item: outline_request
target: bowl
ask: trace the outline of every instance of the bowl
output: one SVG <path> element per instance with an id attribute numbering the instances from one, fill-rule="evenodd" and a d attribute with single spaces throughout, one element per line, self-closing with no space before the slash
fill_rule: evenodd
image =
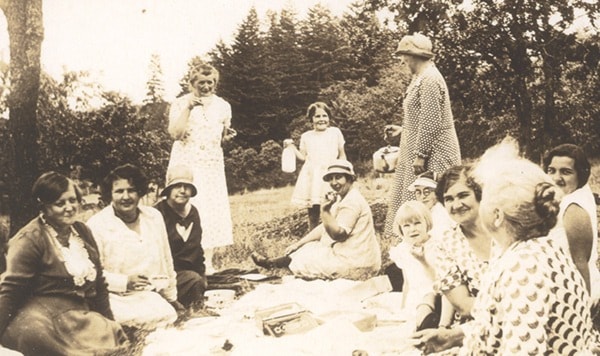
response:
<path id="1" fill-rule="evenodd" d="M 208 307 L 213 308 L 219 308 L 217 309 L 225 308 L 229 306 L 233 303 L 236 294 L 235 290 L 227 289 L 217 289 L 205 291 L 204 296 L 205 300 L 204 304 Z"/>

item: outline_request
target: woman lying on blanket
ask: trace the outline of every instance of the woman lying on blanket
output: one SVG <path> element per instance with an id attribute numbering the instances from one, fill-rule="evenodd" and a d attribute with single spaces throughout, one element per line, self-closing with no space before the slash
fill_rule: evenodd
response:
<path id="1" fill-rule="evenodd" d="M 321 213 L 322 223 L 303 238 L 287 248 L 285 256 L 273 259 L 267 258 L 255 252 L 251 257 L 257 265 L 266 268 L 281 268 L 288 267 L 295 275 L 307 278 L 336 278 L 340 277 L 351 278 L 359 271 L 363 273 L 373 273 L 379 271 L 381 264 L 381 256 L 380 247 L 375 234 L 373 219 L 369 205 L 361 194 L 353 185 L 356 178 L 352 164 L 345 160 L 337 160 L 329 166 L 323 178 L 334 191 L 327 195 L 327 199 L 321 206 Z"/>

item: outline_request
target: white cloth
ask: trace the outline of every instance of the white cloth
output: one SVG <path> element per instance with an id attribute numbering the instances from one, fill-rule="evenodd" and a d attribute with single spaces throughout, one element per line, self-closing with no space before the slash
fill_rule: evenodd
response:
<path id="1" fill-rule="evenodd" d="M 411 310 L 415 309 L 423 300 L 424 296 L 433 292 L 433 285 L 435 276 L 428 272 L 426 265 L 411 253 L 412 245 L 406 242 L 402 242 L 391 248 L 389 252 L 390 258 L 398 267 L 402 269 L 406 287 L 402 292 L 406 294 L 404 308 Z M 425 261 L 433 271 L 436 264 L 436 251 L 434 237 L 432 237 L 423 244 L 423 252 Z"/>
<path id="2" fill-rule="evenodd" d="M 593 193 L 589 185 L 588 183 L 582 187 L 563 197 L 560 204 L 560 210 L 555 230 L 551 235 L 559 238 L 554 238 L 559 245 L 570 255 L 570 250 L 567 237 L 564 231 L 564 215 L 568 207 L 572 204 L 576 204 L 585 210 L 589 216 L 594 238 L 590 254 L 590 258 L 588 263 L 589 267 L 592 303 L 594 303 L 600 300 L 600 272 L 596 264 L 598 257 L 597 247 L 598 241 L 598 228 L 597 209 Z"/>
<path id="3" fill-rule="evenodd" d="M 311 130 L 301 134 L 299 150 L 306 153 L 305 162 L 300 171 L 292 196 L 292 203 L 301 207 L 309 207 L 320 204 L 326 192 L 330 190 L 329 186 L 322 178 L 330 164 L 338 158 L 339 153 L 344 147 L 345 142 L 341 131 L 335 127 L 329 127 L 323 131 Z"/>
<path id="4" fill-rule="evenodd" d="M 332 208 L 332 214 L 339 225 L 348 232 L 349 236 L 344 242 L 337 242 L 328 235 L 322 224 L 316 227 L 310 234 L 321 234 L 320 240 L 308 243 L 290 255 L 291 261 L 289 268 L 296 275 L 312 278 L 325 278 L 346 277 L 359 268 L 363 268 L 369 271 L 376 272 L 381 268 L 381 253 L 379 243 L 375 234 L 374 224 L 370 207 L 358 190 L 354 186 L 342 200 L 334 204 Z"/>
<path id="5" fill-rule="evenodd" d="M 318 280 L 308 281 L 286 275 L 280 284 L 261 283 L 253 290 L 242 296 L 229 307 L 221 311 L 220 317 L 214 318 L 207 317 L 192 319 L 177 328 L 173 327 L 158 330 L 148 335 L 142 355 L 217 355 L 226 353 L 231 355 L 351 355 L 354 350 L 364 350 L 370 355 L 419 355 L 420 351 L 413 347 L 408 337 L 414 330 L 414 325 L 398 307 L 401 293 L 395 292 L 380 294 L 362 301 L 355 293 L 356 288 L 366 283 L 342 279 L 328 281 Z M 295 303 L 312 313 L 315 318 L 322 320 L 323 324 L 305 333 L 286 335 L 280 337 L 264 336 L 259 320 L 255 317 L 256 311 L 287 303 Z M 362 332 L 347 318 L 359 314 L 376 315 L 378 325 L 371 331 Z M 227 353 L 221 348 L 227 339 L 234 347 Z"/>
<path id="6" fill-rule="evenodd" d="M 192 204 L 197 207 L 200 216 L 202 231 L 202 245 L 206 249 L 233 244 L 232 223 L 224 167 L 224 159 L 221 144 L 223 130 L 230 127 L 231 121 L 231 106 L 223 99 L 214 95 L 203 100 L 204 104 L 193 108 L 190 113 L 187 126 L 185 138 L 174 141 L 169 162 L 169 168 L 178 165 L 185 165 L 192 169 L 194 178 L 194 184 L 197 189 L 197 195 L 191 199 Z M 187 94 L 177 99 L 172 103 L 169 115 L 170 120 L 176 120 L 186 108 L 191 94 Z"/>
<path id="7" fill-rule="evenodd" d="M 119 303 L 129 305 L 130 311 L 124 305 L 116 310 L 113 306 L 113 311 L 116 320 L 148 320 L 145 309 L 152 308 L 165 311 L 164 315 L 155 315 L 157 321 L 176 318 L 176 312 L 168 302 L 177 300 L 176 276 L 163 218 L 160 212 L 153 208 L 140 205 L 139 223 L 140 234 L 128 228 L 124 222 L 114 214 L 113 206 L 109 205 L 90 218 L 87 223 L 92 231 L 97 244 L 109 291 L 113 293 L 120 293 Z M 141 274 L 151 278 L 157 276 L 167 276 L 169 281 L 168 286 L 159 292 L 164 298 L 150 297 L 147 305 L 140 305 L 146 298 L 135 295 L 146 291 L 133 292 L 126 294 L 128 276 Z M 131 316 L 135 311 L 139 312 L 138 319 Z M 126 315 L 119 315 L 120 310 L 127 311 Z M 111 296 L 111 306 L 116 297 Z"/>

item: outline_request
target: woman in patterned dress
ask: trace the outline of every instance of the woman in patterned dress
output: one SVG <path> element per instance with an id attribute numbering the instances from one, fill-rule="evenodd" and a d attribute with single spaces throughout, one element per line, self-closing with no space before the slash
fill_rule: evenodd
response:
<path id="1" fill-rule="evenodd" d="M 408 66 L 413 74 L 413 78 L 407 90 L 403 103 L 404 118 L 402 126 L 392 125 L 386 125 L 384 135 L 394 137 L 402 133 L 400 143 L 400 154 L 394 178 L 394 182 L 388 204 L 388 209 L 384 234 L 388 237 L 395 235 L 392 228 L 396 212 L 399 206 L 406 201 L 415 199 L 414 192 L 408 190 L 409 185 L 416 180 L 416 176 L 428 170 L 440 174 L 450 167 L 460 164 L 461 160 L 459 144 L 455 129 L 448 90 L 445 82 L 442 76 L 431 60 L 434 55 L 431 42 L 426 36 L 415 34 L 404 37 L 400 42 L 397 52 Z"/>
<path id="2" fill-rule="evenodd" d="M 598 336 L 593 332 L 589 303 L 590 296 L 586 288 L 585 283 L 568 254 L 548 234 L 555 225 L 559 211 L 558 189 L 551 180 L 536 164 L 518 157 L 516 144 L 513 149 L 490 150 L 483 158 L 475 174 L 484 186 L 480 208 L 480 215 L 485 227 L 499 247 L 500 253 L 490 264 L 489 272 L 473 307 L 473 321 L 467 325 L 449 330 L 423 331 L 415 335 L 418 345 L 425 353 L 463 344 L 458 354 L 539 355 L 558 354 L 562 355 L 591 354 Z"/>
<path id="3" fill-rule="evenodd" d="M 452 304 L 462 319 L 470 318 L 473 303 L 481 287 L 482 279 L 488 268 L 488 262 L 492 253 L 492 246 L 491 239 L 484 229 L 479 212 L 481 196 L 481 187 L 470 175 L 471 166 L 455 166 L 444 172 L 436 188 L 437 199 L 442 202 L 453 220 L 457 223 L 455 228 L 447 231 L 442 238 L 437 240 L 436 279 L 434 286 L 435 291 L 444 295 Z"/>
<path id="4" fill-rule="evenodd" d="M 168 132 L 175 139 L 170 156 L 169 167 L 185 165 L 193 169 L 194 183 L 199 193 L 192 199 L 192 203 L 199 211 L 203 234 L 203 246 L 205 250 L 205 262 L 207 275 L 214 271 L 212 260 L 213 248 L 233 244 L 232 225 L 224 167 L 224 158 L 221 143 L 232 139 L 237 134 L 231 127 L 231 106 L 223 99 L 215 95 L 215 91 L 219 76 L 215 68 L 202 62 L 190 71 L 190 93 L 175 100 L 170 107 Z"/>

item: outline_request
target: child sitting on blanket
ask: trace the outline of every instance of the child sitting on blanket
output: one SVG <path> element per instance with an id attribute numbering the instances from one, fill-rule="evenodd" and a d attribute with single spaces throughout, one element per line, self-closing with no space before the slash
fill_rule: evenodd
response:
<path id="1" fill-rule="evenodd" d="M 431 212 L 423 203 L 416 201 L 408 201 L 398 208 L 393 226 L 398 229 L 399 235 L 402 239 L 398 245 L 390 249 L 390 258 L 402 271 L 404 278 L 404 283 L 402 287 L 402 308 L 410 311 L 415 310 L 417 330 L 449 324 L 452 319 L 453 311 L 449 303 L 443 303 L 443 299 L 434 294 L 432 286 L 435 279 L 434 262 L 436 258 L 434 244 L 438 241 L 430 235 L 432 225 Z M 440 324 L 440 313 L 443 320 Z"/>

